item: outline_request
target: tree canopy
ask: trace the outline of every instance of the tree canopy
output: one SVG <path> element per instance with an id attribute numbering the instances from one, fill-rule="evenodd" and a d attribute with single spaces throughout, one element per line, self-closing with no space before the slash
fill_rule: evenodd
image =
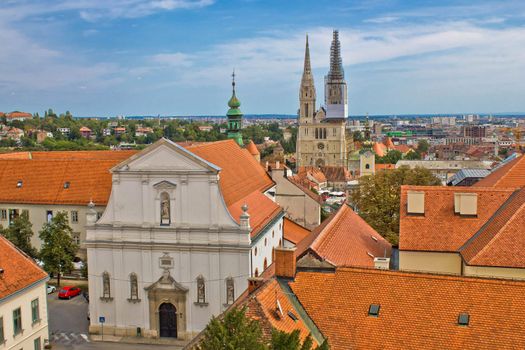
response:
<path id="1" fill-rule="evenodd" d="M 399 237 L 400 185 L 432 185 L 437 186 L 441 185 L 441 181 L 436 177 L 427 169 L 419 167 L 412 169 L 406 166 L 399 167 L 401 168 L 385 171 L 380 171 L 374 175 L 361 177 L 358 186 L 351 194 L 351 200 L 356 207 L 360 216 L 381 235 L 394 245 L 398 245 Z"/>
<path id="2" fill-rule="evenodd" d="M 246 314 L 247 308 L 235 308 L 225 313 L 222 318 L 213 318 L 206 327 L 203 337 L 198 346 L 199 350 L 306 350 L 330 350 L 327 340 L 320 346 L 314 347 L 312 338 L 309 335 L 301 344 L 300 334 L 298 330 L 288 333 L 276 330 L 273 330 L 271 339 L 264 339 L 262 331 L 259 322 L 250 318 Z"/>
<path id="3" fill-rule="evenodd" d="M 26 212 L 21 212 L 23 214 L 14 219 L 11 225 L 4 229 L 1 229 L 1 233 L 10 241 L 21 250 L 29 256 L 33 258 L 36 258 L 38 254 L 37 250 L 31 245 L 31 239 L 34 234 L 32 230 L 32 225 L 30 221 Z"/>
<path id="4" fill-rule="evenodd" d="M 68 217 L 66 212 L 58 212 L 50 221 L 44 224 L 39 236 L 42 241 L 42 245 L 40 257 L 44 264 L 44 269 L 49 273 L 55 273 L 57 276 L 57 285 L 60 286 L 60 276 L 65 272 L 70 271 L 73 267 L 73 260 L 78 249 L 78 245 L 75 244 L 72 237 L 73 231 L 68 222 Z"/>

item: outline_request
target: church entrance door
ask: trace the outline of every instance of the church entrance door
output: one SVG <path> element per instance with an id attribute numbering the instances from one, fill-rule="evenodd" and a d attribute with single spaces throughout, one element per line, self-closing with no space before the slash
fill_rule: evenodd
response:
<path id="1" fill-rule="evenodd" d="M 177 316 L 176 309 L 174 305 L 170 303 L 162 303 L 159 308 L 159 313 L 160 337 L 166 337 L 177 338 Z"/>

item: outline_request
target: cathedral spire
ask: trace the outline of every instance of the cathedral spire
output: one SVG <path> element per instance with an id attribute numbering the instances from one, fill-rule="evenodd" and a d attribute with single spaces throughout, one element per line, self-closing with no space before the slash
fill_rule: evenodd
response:
<path id="1" fill-rule="evenodd" d="M 303 75 L 311 74 L 311 70 L 310 53 L 309 46 L 308 35 L 306 35 L 306 46 L 305 51 L 304 66 Z"/>
<path id="2" fill-rule="evenodd" d="M 330 70 L 328 74 L 328 78 L 333 80 L 337 79 L 341 80 L 344 79 L 344 72 L 342 64 L 341 51 L 339 37 L 338 30 L 333 30 L 333 39 L 331 44 L 330 55 Z"/>

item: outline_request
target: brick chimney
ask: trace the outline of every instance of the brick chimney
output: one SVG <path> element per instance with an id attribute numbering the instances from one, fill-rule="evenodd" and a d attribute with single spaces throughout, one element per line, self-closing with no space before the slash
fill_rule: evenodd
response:
<path id="1" fill-rule="evenodd" d="M 265 280 L 261 277 L 250 277 L 252 278 L 248 278 L 248 292 L 251 294 L 261 286 L 263 285 L 264 281 Z"/>
<path id="2" fill-rule="evenodd" d="M 296 248 L 276 247 L 274 249 L 274 253 L 275 275 L 278 277 L 291 278 L 295 278 L 296 268 L 296 257 L 295 252 Z"/>

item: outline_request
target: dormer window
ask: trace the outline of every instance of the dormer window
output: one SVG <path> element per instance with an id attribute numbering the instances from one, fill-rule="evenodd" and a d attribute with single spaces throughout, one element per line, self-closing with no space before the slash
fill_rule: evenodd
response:
<path id="1" fill-rule="evenodd" d="M 64 182 L 63 188 L 65 189 L 69 189 L 70 185 L 70 183 L 71 182 L 68 181 Z"/>
<path id="2" fill-rule="evenodd" d="M 468 313 L 460 313 L 458 317 L 458 325 L 463 326 L 468 326 L 469 324 L 469 318 L 470 318 Z"/>
<path id="3" fill-rule="evenodd" d="M 17 188 L 21 188 L 23 184 L 23 181 L 22 180 L 18 180 L 17 184 Z"/>
<path id="4" fill-rule="evenodd" d="M 371 304 L 369 307 L 368 315 L 373 317 L 377 317 L 379 316 L 380 306 L 379 304 Z"/>

